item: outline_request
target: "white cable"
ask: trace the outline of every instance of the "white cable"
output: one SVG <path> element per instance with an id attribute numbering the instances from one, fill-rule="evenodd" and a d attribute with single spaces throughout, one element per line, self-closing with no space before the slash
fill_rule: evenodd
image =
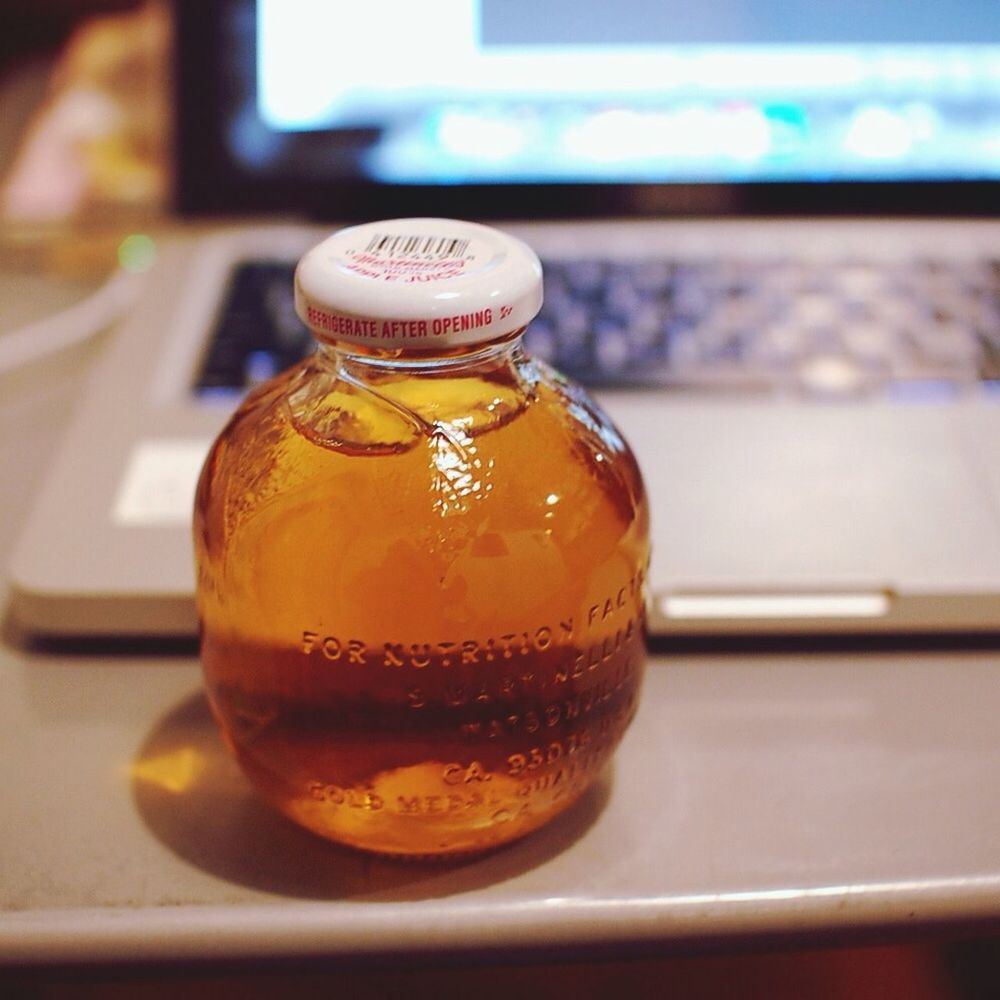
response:
<path id="1" fill-rule="evenodd" d="M 0 376 L 52 354 L 88 340 L 122 317 L 135 302 L 143 282 L 142 275 L 119 268 L 103 285 L 85 299 L 61 311 L 0 336 Z"/>

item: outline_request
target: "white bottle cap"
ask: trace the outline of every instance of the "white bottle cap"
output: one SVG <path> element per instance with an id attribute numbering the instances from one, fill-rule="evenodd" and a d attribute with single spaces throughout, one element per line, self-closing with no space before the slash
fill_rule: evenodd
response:
<path id="1" fill-rule="evenodd" d="M 468 222 L 434 218 L 408 218 L 364 224 L 339 231 L 305 254 L 295 273 L 295 304 L 297 313 L 315 335 L 326 341 L 345 341 L 390 350 L 432 351 L 493 340 L 526 326 L 538 313 L 542 300 L 541 264 L 533 251 L 520 240 L 492 228 Z"/>

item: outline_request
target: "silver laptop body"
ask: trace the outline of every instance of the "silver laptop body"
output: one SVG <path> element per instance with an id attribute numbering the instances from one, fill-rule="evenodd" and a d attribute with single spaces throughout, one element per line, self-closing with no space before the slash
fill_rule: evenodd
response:
<path id="1" fill-rule="evenodd" d="M 595 393 L 632 444 L 644 473 L 653 511 L 653 558 L 650 575 L 650 626 L 653 633 L 920 632 L 979 631 L 1000 628 L 1000 392 L 973 374 L 948 395 L 900 399 L 884 393 L 844 394 L 836 384 L 826 393 L 799 377 L 779 391 L 614 390 Z M 208 443 L 224 424 L 232 405 L 199 398 L 190 391 L 232 267 L 246 256 L 293 260 L 330 227 L 250 227 L 164 243 L 140 304 L 110 339 L 20 540 L 11 568 L 15 614 L 28 629 L 51 634 L 195 634 L 189 522 L 195 478 Z M 821 270 L 849 258 L 901 263 L 929 257 L 976 264 L 1000 257 L 1000 226 L 994 223 L 854 221 L 628 222 L 509 225 L 546 259 L 664 257 L 696 260 L 724 252 L 745 259 L 795 258 Z"/>

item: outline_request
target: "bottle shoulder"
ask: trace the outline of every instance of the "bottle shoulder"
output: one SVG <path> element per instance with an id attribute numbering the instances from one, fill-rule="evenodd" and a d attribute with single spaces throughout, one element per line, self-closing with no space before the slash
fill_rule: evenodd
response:
<path id="1" fill-rule="evenodd" d="M 390 489 L 400 504 L 417 503 L 422 492 L 449 514 L 485 514 L 501 494 L 508 496 L 507 509 L 537 510 L 550 496 L 579 505 L 599 504 L 609 497 L 623 520 L 633 519 L 645 503 L 640 473 L 626 442 L 587 393 L 546 366 L 526 358 L 512 379 L 466 374 L 459 378 L 397 380 L 365 384 L 305 361 L 251 394 L 241 405 L 217 441 L 206 466 L 204 500 L 212 498 L 245 515 L 281 496 L 288 502 L 297 493 L 314 497 L 328 490 L 343 498 L 348 487 L 356 503 Z"/>

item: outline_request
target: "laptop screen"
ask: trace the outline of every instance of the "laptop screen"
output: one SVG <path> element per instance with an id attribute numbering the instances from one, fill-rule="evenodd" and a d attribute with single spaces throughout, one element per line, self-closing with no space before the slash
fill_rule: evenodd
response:
<path id="1" fill-rule="evenodd" d="M 241 191 L 271 194 L 288 207 L 321 191 L 350 205 L 389 190 L 403 203 L 410 192 L 477 190 L 483 201 L 544 205 L 547 190 L 557 214 L 573 201 L 599 207 L 674 208 L 750 203 L 732 192 L 798 192 L 794 207 L 828 196 L 909 184 L 983 182 L 1000 180 L 1000 23 L 993 0 L 960 0 L 915 5 L 911 0 L 842 0 L 834 5 L 805 0 L 705 0 L 697 5 L 595 0 L 385 0 L 367 5 L 319 0 L 224 0 L 212 13 L 180 17 L 181 76 L 216 74 L 197 88 L 197 114 L 217 134 L 200 136 Z M 185 40 L 185 22 L 208 18 L 199 35 L 215 40 L 214 57 L 199 61 Z"/>

